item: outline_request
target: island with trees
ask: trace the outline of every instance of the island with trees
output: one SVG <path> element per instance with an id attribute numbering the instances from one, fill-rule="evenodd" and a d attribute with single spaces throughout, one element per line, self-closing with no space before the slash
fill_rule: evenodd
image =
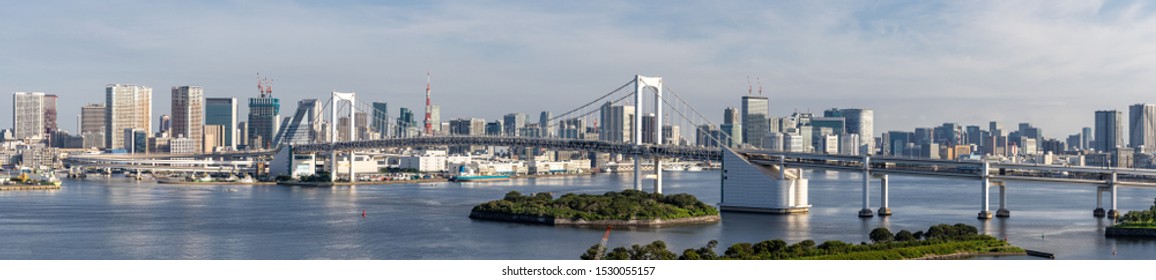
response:
<path id="1" fill-rule="evenodd" d="M 717 209 L 700 201 L 695 197 L 685 193 L 669 195 L 658 194 L 632 190 L 625 190 L 620 192 L 608 192 L 600 195 L 594 194 L 566 194 L 556 199 L 549 193 L 544 192 L 527 195 L 514 191 L 507 193 L 503 199 L 487 202 L 474 207 L 469 217 L 473 219 L 492 220 L 552 225 L 609 226 L 655 226 L 704 223 L 716 223 L 721 219 Z"/>
<path id="2" fill-rule="evenodd" d="M 1133 237 L 1156 238 L 1156 200 L 1153 205 L 1148 210 L 1138 211 L 1130 211 L 1117 219 L 1115 225 L 1108 227 L 1105 231 L 1105 236 L 1110 237 Z"/>
<path id="3" fill-rule="evenodd" d="M 909 259 L 943 259 L 964 258 L 976 256 L 994 256 L 1025 255 L 1026 251 L 991 236 L 979 234 L 975 227 L 963 224 L 950 225 L 941 224 L 931 227 L 926 231 L 910 232 L 904 229 L 893 235 L 887 228 L 877 228 L 870 232 L 871 243 L 852 244 L 836 240 L 827 241 L 817 245 L 813 240 L 806 240 L 792 244 L 779 240 L 767 240 L 756 243 L 736 243 L 727 248 L 722 255 L 716 254 L 717 241 L 712 240 L 704 247 L 693 249 L 686 249 L 679 255 L 667 249 L 665 242 L 658 240 L 646 245 L 635 244 L 629 248 L 619 247 L 609 250 L 596 243 L 579 258 L 586 260 L 600 259 L 613 260 L 709 260 L 723 259 L 744 260 L 787 260 L 791 259 L 814 260 L 886 260 Z"/>

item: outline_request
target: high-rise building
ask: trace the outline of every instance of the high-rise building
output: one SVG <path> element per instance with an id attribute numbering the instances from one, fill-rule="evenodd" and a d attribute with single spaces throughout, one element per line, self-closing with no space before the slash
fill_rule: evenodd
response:
<path id="1" fill-rule="evenodd" d="M 1156 104 L 1136 104 L 1129 107 L 1129 147 L 1136 148 L 1137 152 L 1145 153 L 1152 151 L 1156 148 Z"/>
<path id="2" fill-rule="evenodd" d="M 163 133 L 171 132 L 172 123 L 171 116 L 167 114 L 162 114 L 159 118 L 159 123 L 158 132 Z"/>
<path id="3" fill-rule="evenodd" d="M 226 138 L 225 136 L 226 132 L 224 126 L 220 125 L 203 125 L 204 130 L 201 151 L 207 153 L 212 152 L 221 147 L 225 147 Z"/>
<path id="4" fill-rule="evenodd" d="M 450 121 L 450 130 L 451 134 L 456 135 L 478 136 L 485 135 L 487 122 L 484 119 L 473 118 L 469 119 L 454 119 Z"/>
<path id="5" fill-rule="evenodd" d="M 485 128 L 485 135 L 490 136 L 499 136 L 503 135 L 504 131 L 504 125 L 503 120 L 496 120 L 491 122 L 487 122 Z M 459 126 L 465 125 L 468 126 L 468 122 L 459 121 Z M 463 133 L 468 133 L 469 129 L 467 128 L 460 128 L 459 130 L 467 131 Z"/>
<path id="6" fill-rule="evenodd" d="M 824 117 L 843 117 L 846 122 L 846 134 L 858 134 L 860 139 L 860 154 L 870 155 L 874 153 L 875 147 L 873 129 L 873 111 L 869 109 L 850 108 L 852 109 L 830 109 L 824 112 Z"/>
<path id="7" fill-rule="evenodd" d="M 249 127 L 247 122 L 238 122 L 237 127 L 238 143 L 239 141 L 238 147 L 239 151 L 243 146 L 245 149 L 249 149 L 249 139 L 248 135 L 249 131 Z"/>
<path id="8" fill-rule="evenodd" d="M 610 102 L 606 102 L 601 108 L 600 112 L 601 114 L 599 123 L 601 131 L 599 135 L 599 140 L 621 143 L 631 143 L 633 140 L 634 119 L 635 113 L 635 107 L 623 105 L 617 106 L 612 106 Z"/>
<path id="9" fill-rule="evenodd" d="M 388 138 L 390 129 L 390 126 L 388 114 L 388 104 L 385 102 L 372 102 L 373 114 L 373 119 L 371 123 L 372 128 L 380 134 L 379 137 L 382 138 Z"/>
<path id="10" fill-rule="evenodd" d="M 1084 127 L 1081 131 L 1082 138 L 1081 139 L 1080 148 L 1083 150 L 1087 150 L 1092 148 L 1091 145 L 1094 136 L 1093 131 L 1091 127 Z"/>
<path id="11" fill-rule="evenodd" d="M 411 134 L 411 130 L 415 130 L 417 128 L 417 124 L 412 111 L 407 108 L 403 107 L 399 109 L 399 115 L 397 119 L 397 133 L 394 134 L 398 137 L 409 137 L 416 136 Z"/>
<path id="12" fill-rule="evenodd" d="M 205 105 L 203 88 L 199 86 L 175 86 L 171 88 L 172 94 L 171 102 L 172 106 L 172 114 L 173 126 L 170 134 L 172 138 L 188 138 L 193 140 L 194 150 L 195 153 L 203 152 L 204 144 L 203 145 L 205 117 Z"/>
<path id="13" fill-rule="evenodd" d="M 503 127 L 504 135 L 514 137 L 521 136 L 520 133 L 521 128 L 525 126 L 526 115 L 522 113 L 511 113 L 504 116 L 503 121 L 504 129 Z"/>
<path id="14" fill-rule="evenodd" d="M 205 125 L 218 125 L 222 127 L 222 137 L 225 141 L 219 145 L 233 149 L 239 144 L 237 138 L 236 128 L 238 114 L 237 110 L 238 106 L 236 98 L 205 98 Z"/>
<path id="15" fill-rule="evenodd" d="M 771 131 L 768 119 L 769 113 L 769 102 L 767 97 L 763 96 L 748 96 L 741 97 L 742 102 L 741 111 L 742 119 L 740 128 L 744 143 L 757 147 L 764 148 L 771 144 L 768 140 L 768 136 Z"/>
<path id="16" fill-rule="evenodd" d="M 279 112 L 280 107 L 279 103 L 279 99 L 263 94 L 263 97 L 249 98 L 248 133 L 248 147 L 260 149 L 270 148 L 274 141 L 275 135 L 279 128 L 281 119 Z"/>
<path id="17" fill-rule="evenodd" d="M 552 113 L 548 111 L 541 111 L 539 119 L 539 129 L 542 131 L 539 133 L 539 137 L 550 138 L 554 136 L 553 124 L 549 122 L 552 117 Z"/>
<path id="18" fill-rule="evenodd" d="M 102 148 L 106 147 L 105 142 L 106 140 L 104 136 L 106 123 L 105 120 L 106 112 L 104 104 L 87 104 L 81 108 L 80 134 L 84 139 L 83 148 Z"/>
<path id="19" fill-rule="evenodd" d="M 720 132 L 730 136 L 730 139 L 726 140 L 722 139 L 726 146 L 733 147 L 738 144 L 744 143 L 744 138 L 742 132 L 742 128 L 741 123 L 743 119 L 738 109 L 731 107 L 726 107 L 724 110 L 723 124 L 719 128 Z"/>
<path id="20" fill-rule="evenodd" d="M 1115 110 L 1100 110 L 1095 112 L 1095 150 L 1099 152 L 1113 152 L 1119 147 L 1123 147 L 1124 142 L 1123 125 L 1123 113 Z"/>
<path id="21" fill-rule="evenodd" d="M 45 99 L 45 94 L 41 92 L 15 92 L 13 98 L 13 137 L 22 140 L 26 140 L 39 141 L 45 139 L 45 107 L 44 103 Z"/>
<path id="22" fill-rule="evenodd" d="M 105 134 L 107 149 L 123 149 L 131 143 L 125 143 L 126 138 L 131 140 L 133 137 L 124 137 L 126 130 L 140 129 L 145 135 L 152 135 L 152 124 L 151 103 L 152 91 L 151 87 L 123 84 L 108 84 L 106 88 L 106 98 L 105 103 L 106 115 Z"/>
<path id="23" fill-rule="evenodd" d="M 58 123 L 57 125 L 58 117 L 57 102 L 58 96 L 51 94 L 45 94 L 43 103 L 44 109 L 44 119 L 45 133 L 48 135 L 53 135 L 58 129 Z"/>
<path id="24" fill-rule="evenodd" d="M 430 124 L 432 132 L 436 133 L 440 131 L 440 122 L 440 105 L 430 105 Z"/>

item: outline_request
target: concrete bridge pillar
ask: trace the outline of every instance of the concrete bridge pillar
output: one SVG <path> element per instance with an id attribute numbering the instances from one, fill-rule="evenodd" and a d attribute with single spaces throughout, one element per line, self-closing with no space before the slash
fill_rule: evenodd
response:
<path id="1" fill-rule="evenodd" d="M 656 156 L 654 160 L 655 176 L 655 180 L 654 191 L 657 195 L 662 193 L 662 169 L 661 160 Z"/>
<path id="2" fill-rule="evenodd" d="M 352 183 L 356 183 L 356 176 L 354 166 L 354 155 L 355 155 L 354 151 L 350 150 L 348 156 L 349 156 L 348 160 L 349 166 L 349 181 Z"/>
<path id="3" fill-rule="evenodd" d="M 878 216 L 890 216 L 892 213 L 889 207 L 889 196 L 888 175 L 885 174 L 880 176 L 881 186 L 881 206 L 878 210 Z"/>
<path id="4" fill-rule="evenodd" d="M 996 217 L 1005 218 L 1010 217 L 1010 210 L 1007 209 L 1006 202 L 1006 182 L 998 182 L 999 190 L 999 202 L 1000 206 L 996 213 Z"/>
<path id="5" fill-rule="evenodd" d="M 1118 217 L 1119 213 L 1117 209 L 1117 173 L 1113 172 L 1109 183 L 1110 195 L 1110 209 L 1107 214 L 1108 217 L 1114 219 Z"/>
<path id="6" fill-rule="evenodd" d="M 641 163 L 640 165 L 641 160 L 640 155 L 636 154 L 633 156 L 634 170 L 633 176 L 634 182 L 633 186 L 636 191 L 642 191 L 641 176 Z"/>
<path id="7" fill-rule="evenodd" d="M 1102 197 L 1104 192 L 1108 190 L 1106 186 L 1097 186 L 1096 195 L 1097 196 L 1096 203 L 1096 207 L 1093 212 L 1095 218 L 1102 218 L 1106 216 L 1105 210 L 1102 206 Z"/>
<path id="8" fill-rule="evenodd" d="M 874 215 L 870 207 L 869 199 L 870 171 L 870 157 L 865 155 L 863 158 L 863 177 L 862 200 L 862 204 L 863 208 L 859 212 L 859 217 L 867 218 L 868 217 L 873 217 Z"/>
<path id="9" fill-rule="evenodd" d="M 978 215 L 978 219 L 991 219 L 993 216 L 989 210 L 990 198 L 990 167 L 989 163 L 985 161 L 982 166 L 981 183 L 981 210 Z"/>

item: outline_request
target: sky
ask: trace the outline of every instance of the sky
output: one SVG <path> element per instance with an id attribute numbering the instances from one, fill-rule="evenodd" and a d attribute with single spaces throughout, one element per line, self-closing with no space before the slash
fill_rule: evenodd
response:
<path id="1" fill-rule="evenodd" d="M 275 97 L 281 98 L 283 117 L 295 110 L 295 101 L 306 98 L 326 99 L 331 91 L 356 91 L 360 100 L 389 102 L 391 113 L 401 106 L 423 113 L 426 72 L 431 72 L 433 102 L 441 107 L 441 120 L 461 117 L 498 118 L 507 113 L 524 112 L 534 121 L 539 111 L 568 111 L 622 85 L 637 74 L 664 77 L 664 83 L 717 123 L 725 107 L 738 107 L 752 80 L 762 82 L 763 94 L 771 98 L 771 115 L 784 116 L 796 111 L 819 113 L 831 107 L 874 109 L 876 137 L 884 131 L 936 126 L 946 122 L 982 125 L 999 120 L 1008 129 L 1024 121 L 1041 128 L 1047 137 L 1063 138 L 1093 124 L 1095 110 L 1123 110 L 1134 103 L 1156 103 L 1156 4 L 1136 1 L 444 1 L 16 1 L 0 12 L 0 92 L 42 92 L 58 95 L 60 128 L 76 132 L 76 116 L 84 104 L 103 102 L 106 83 L 138 84 L 153 87 L 153 119 L 170 112 L 171 86 L 203 85 L 206 97 L 256 97 L 256 73 L 273 79 Z M 12 114 L 0 114 L 0 127 L 11 127 Z M 0 108 L 11 108 L 12 98 L 0 99 Z"/>

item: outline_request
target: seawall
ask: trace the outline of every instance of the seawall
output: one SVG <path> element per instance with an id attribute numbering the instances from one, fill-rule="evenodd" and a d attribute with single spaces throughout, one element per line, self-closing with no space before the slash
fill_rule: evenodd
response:
<path id="1" fill-rule="evenodd" d="M 546 216 L 512 214 L 472 211 L 471 210 L 470 219 L 477 219 L 525 223 L 551 225 L 591 226 L 662 226 L 692 224 L 718 223 L 722 217 L 718 215 L 673 219 L 665 220 L 661 219 L 647 220 L 602 220 L 596 221 L 580 220 L 576 220 Z"/>

